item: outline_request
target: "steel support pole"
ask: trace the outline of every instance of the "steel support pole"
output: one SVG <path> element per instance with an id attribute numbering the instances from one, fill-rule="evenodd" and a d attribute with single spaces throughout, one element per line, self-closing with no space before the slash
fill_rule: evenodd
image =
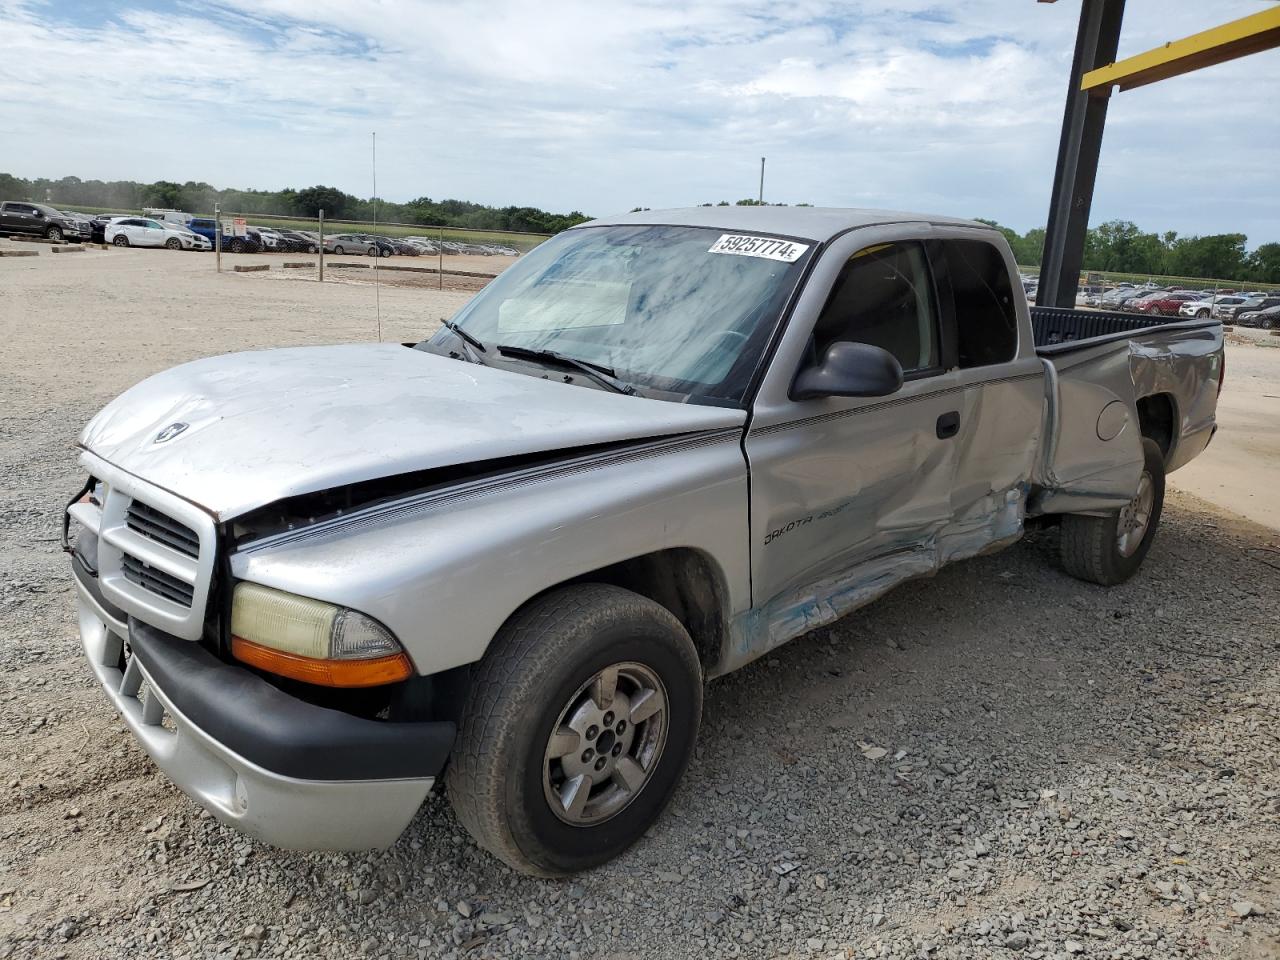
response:
<path id="1" fill-rule="evenodd" d="M 1124 0 L 1083 0 L 1064 116 L 1037 294 L 1038 306 L 1074 307 L 1089 220 L 1109 97 L 1105 89 L 1092 96 L 1081 89 L 1083 74 L 1116 61 L 1124 8 Z"/>

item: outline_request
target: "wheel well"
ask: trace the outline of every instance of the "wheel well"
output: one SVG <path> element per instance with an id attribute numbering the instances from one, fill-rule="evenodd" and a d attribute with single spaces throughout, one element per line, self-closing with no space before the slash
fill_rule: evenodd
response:
<path id="1" fill-rule="evenodd" d="M 1142 437 L 1153 439 L 1160 448 L 1163 455 L 1167 459 L 1174 443 L 1176 418 L 1173 400 L 1169 394 L 1161 393 L 1140 398 L 1136 403 Z"/>
<path id="2" fill-rule="evenodd" d="M 571 583 L 592 582 L 607 583 L 631 590 L 660 604 L 672 613 L 688 631 L 695 645 L 705 674 L 710 674 L 719 660 L 727 630 L 727 592 L 715 563 L 702 552 L 692 548 L 671 548 L 623 561 L 574 578 Z"/>

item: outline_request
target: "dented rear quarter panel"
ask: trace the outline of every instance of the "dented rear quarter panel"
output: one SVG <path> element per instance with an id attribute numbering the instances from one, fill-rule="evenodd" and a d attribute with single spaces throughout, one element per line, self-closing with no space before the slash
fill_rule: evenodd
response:
<path id="1" fill-rule="evenodd" d="M 1130 499 L 1143 465 L 1139 401 L 1156 396 L 1166 397 L 1173 408 L 1173 428 L 1165 471 L 1175 470 L 1202 452 L 1216 428 L 1216 404 L 1222 377 L 1223 337 L 1220 325 L 1173 324 L 1096 344 L 1042 352 L 1046 371 L 1046 444 L 1035 479 L 1041 490 L 1033 500 L 1033 513 L 1094 512 L 1114 509 Z"/>

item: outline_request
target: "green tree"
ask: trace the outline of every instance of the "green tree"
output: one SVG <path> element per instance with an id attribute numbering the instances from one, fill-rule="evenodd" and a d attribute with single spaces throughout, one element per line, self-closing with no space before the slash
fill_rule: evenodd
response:
<path id="1" fill-rule="evenodd" d="M 1249 277 L 1254 280 L 1269 283 L 1280 283 L 1280 242 L 1273 242 L 1260 245 L 1248 258 Z"/>
<path id="2" fill-rule="evenodd" d="M 319 185 L 295 192 L 293 210 L 299 216 L 316 217 L 322 208 L 328 218 L 339 218 L 343 216 L 353 198 L 337 188 Z"/>

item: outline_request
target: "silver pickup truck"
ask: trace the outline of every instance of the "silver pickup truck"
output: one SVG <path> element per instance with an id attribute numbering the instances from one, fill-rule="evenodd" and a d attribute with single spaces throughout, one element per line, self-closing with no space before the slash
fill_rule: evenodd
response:
<path id="1" fill-rule="evenodd" d="M 1166 476 L 1209 444 L 1224 372 L 1222 327 L 1213 320 L 1164 323 L 1105 313 L 1028 309 L 1002 235 L 976 222 L 881 211 L 724 207 L 634 214 L 570 229 L 520 258 L 425 342 L 271 350 L 201 359 L 149 378 L 107 405 L 82 432 L 84 488 L 70 500 L 65 523 L 87 660 L 134 735 L 175 784 L 225 822 L 274 845 L 309 850 L 390 846 L 434 787 L 442 786 L 475 841 L 519 870 L 564 875 L 615 857 L 653 824 L 682 777 L 699 728 L 704 683 L 861 607 L 901 582 L 1015 542 L 1029 523 L 1059 524 L 1063 570 L 1093 584 L 1116 585 L 1136 573 L 1158 527 Z"/>

